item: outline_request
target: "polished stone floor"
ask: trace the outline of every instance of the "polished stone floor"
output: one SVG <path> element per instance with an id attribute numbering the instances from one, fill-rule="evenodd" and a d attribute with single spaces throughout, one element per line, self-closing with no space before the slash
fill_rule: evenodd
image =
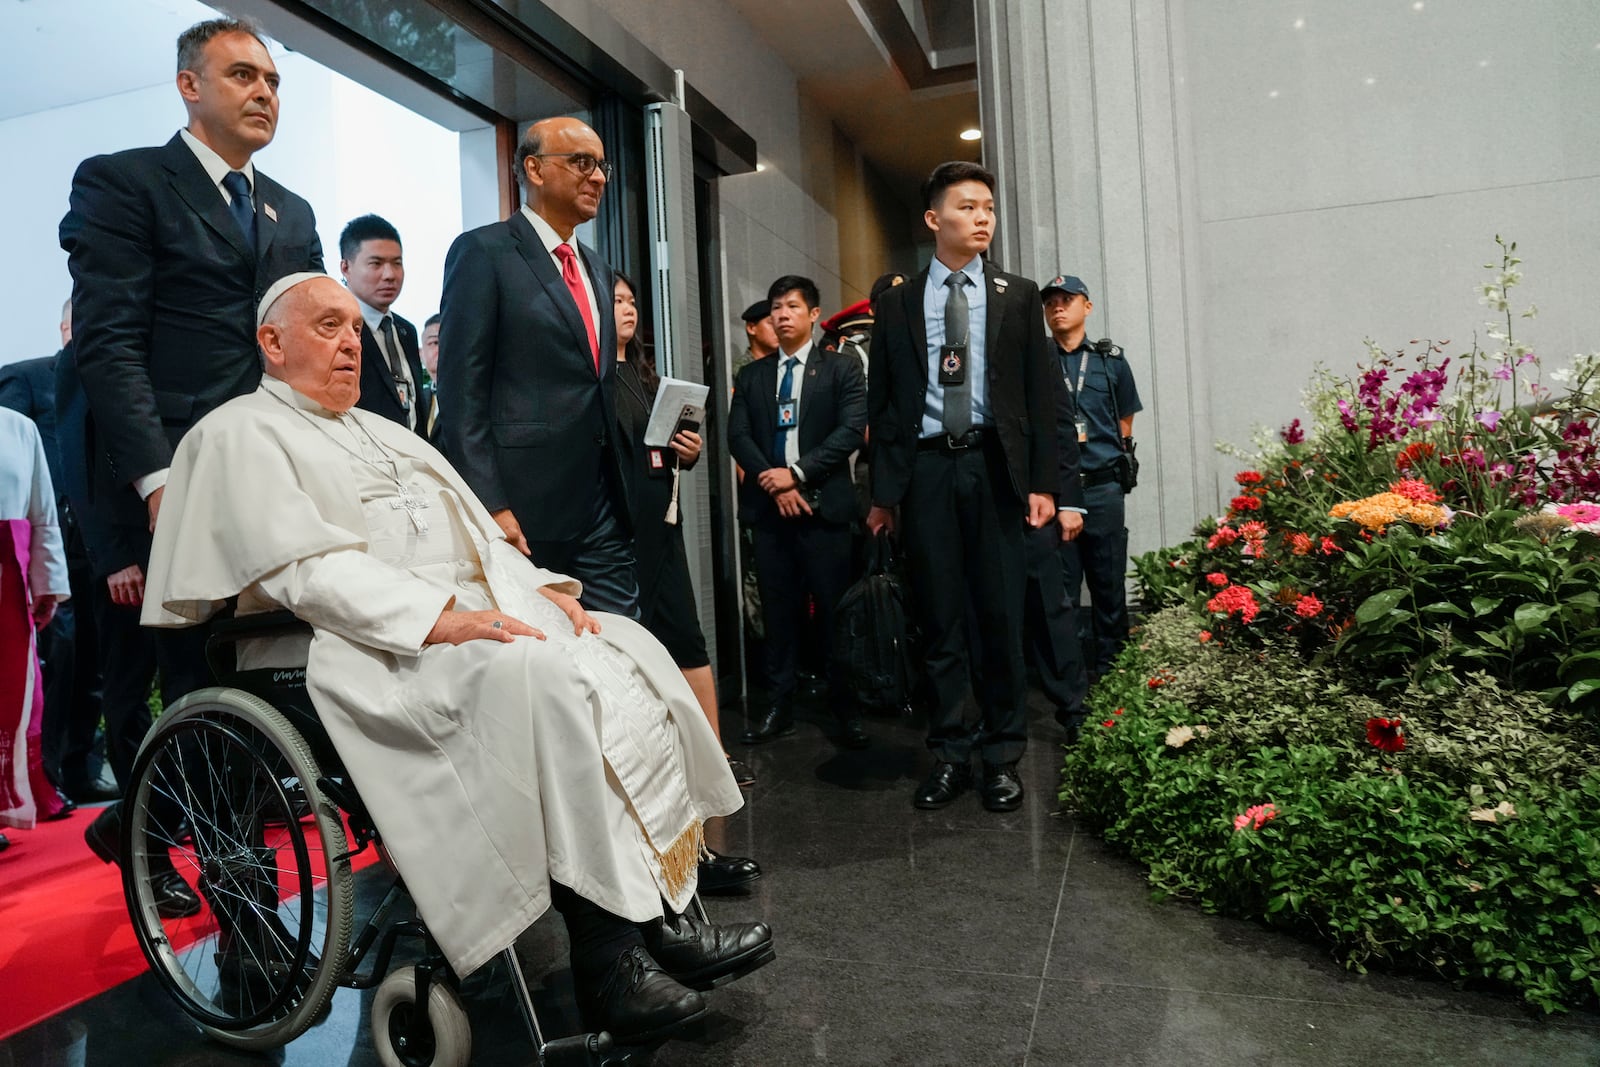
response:
<path id="1" fill-rule="evenodd" d="M 1248 924 L 1209 917 L 1183 904 L 1153 904 L 1139 871 L 1055 812 L 1056 729 L 1039 707 L 1031 748 L 1023 767 L 1031 794 L 1019 813 L 987 814 L 971 794 L 941 813 L 915 812 L 908 797 L 926 762 L 917 730 L 909 723 L 872 721 L 873 747 L 863 752 L 838 751 L 815 724 L 747 756 L 761 777 L 745 810 L 729 820 L 725 850 L 758 857 L 768 873 L 751 897 L 707 901 L 714 918 L 765 918 L 777 930 L 778 961 L 713 995 L 713 1012 L 698 1034 L 660 1048 L 651 1062 L 660 1065 L 1182 1065 L 1519 1065 L 1554 1067 L 1600 1064 L 1600 1015 L 1536 1017 L 1511 998 L 1415 979 L 1347 974 L 1317 948 Z M 287 1067 L 379 1064 L 363 1021 L 371 995 L 342 989 L 327 1020 L 281 1051 L 259 1057 L 227 1051 L 200 1038 L 146 976 L 0 1044 L 0 1067 L 283 1064 Z M 466 983 L 478 1065 L 526 1065 L 534 1061 L 503 977 L 492 968 Z M 558 1032 L 576 1031 L 560 925 L 546 917 L 519 944 L 546 1024 Z M 368 902 L 378 892 L 374 878 L 362 886 Z"/>

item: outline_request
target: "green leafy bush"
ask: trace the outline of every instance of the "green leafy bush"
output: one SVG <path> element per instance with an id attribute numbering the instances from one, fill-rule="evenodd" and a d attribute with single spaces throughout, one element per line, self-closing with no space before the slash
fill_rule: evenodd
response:
<path id="1" fill-rule="evenodd" d="M 1310 662 L 1292 637 L 1250 645 L 1200 640 L 1201 621 L 1188 608 L 1174 607 L 1154 616 L 1091 696 L 1092 721 L 1067 757 L 1062 798 L 1089 827 L 1148 866 L 1156 891 L 1191 899 L 1213 912 L 1253 918 L 1332 942 L 1348 965 L 1424 970 L 1453 980 L 1503 983 L 1548 1012 L 1595 1000 L 1600 987 L 1600 736 L 1581 715 L 1476 673 L 1439 692 L 1412 684 L 1379 697 L 1333 664 Z M 1368 739 L 1376 722 L 1378 739 L 1399 749 L 1386 752 Z"/>

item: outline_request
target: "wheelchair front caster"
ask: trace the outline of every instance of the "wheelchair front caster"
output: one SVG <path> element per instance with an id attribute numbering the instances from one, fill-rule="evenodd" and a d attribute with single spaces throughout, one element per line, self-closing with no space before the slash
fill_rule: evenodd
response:
<path id="1" fill-rule="evenodd" d="M 425 1018 L 420 1017 L 420 1009 L 416 1002 L 417 982 L 415 968 L 408 966 L 392 971 L 378 987 L 371 1011 L 370 1026 L 373 1043 L 383 1067 L 466 1067 L 471 1058 L 471 1033 L 468 1019 L 455 990 L 440 979 L 429 984 Z"/>

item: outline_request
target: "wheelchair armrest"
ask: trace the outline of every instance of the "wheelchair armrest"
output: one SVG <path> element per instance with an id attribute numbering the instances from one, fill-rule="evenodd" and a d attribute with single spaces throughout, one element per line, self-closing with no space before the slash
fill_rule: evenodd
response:
<path id="1" fill-rule="evenodd" d="M 221 618 L 214 621 L 207 636 L 205 654 L 214 675 L 221 679 L 226 673 L 219 665 L 225 650 L 245 640 L 310 632 L 311 626 L 286 609 Z"/>

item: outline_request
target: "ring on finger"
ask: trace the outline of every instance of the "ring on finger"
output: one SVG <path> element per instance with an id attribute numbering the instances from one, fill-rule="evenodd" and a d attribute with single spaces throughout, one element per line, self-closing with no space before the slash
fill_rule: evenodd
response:
<path id="1" fill-rule="evenodd" d="M 491 624 L 493 628 L 498 630 L 503 628 L 502 621 L 496 620 Z"/>

